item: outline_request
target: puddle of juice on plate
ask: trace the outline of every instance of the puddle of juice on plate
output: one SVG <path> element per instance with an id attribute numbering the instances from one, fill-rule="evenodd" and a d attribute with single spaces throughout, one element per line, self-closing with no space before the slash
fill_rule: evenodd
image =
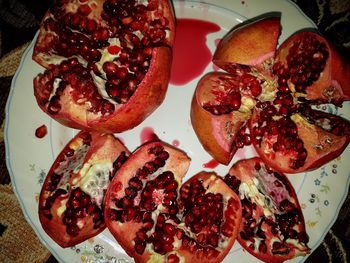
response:
<path id="1" fill-rule="evenodd" d="M 202 165 L 203 168 L 207 168 L 212 169 L 216 168 L 219 164 L 216 160 L 213 159 L 208 162 Z"/>
<path id="2" fill-rule="evenodd" d="M 172 142 L 172 145 L 176 147 L 178 147 L 180 145 L 180 141 L 176 139 L 175 138 Z"/>
<path id="3" fill-rule="evenodd" d="M 141 130 L 140 137 L 141 144 L 143 144 L 147 142 L 157 140 L 159 139 L 157 135 L 155 133 L 153 128 L 149 127 L 145 127 Z"/>
<path id="4" fill-rule="evenodd" d="M 210 33 L 218 32 L 221 27 L 214 23 L 202 20 L 183 18 L 177 20 L 176 35 L 173 51 L 173 59 L 170 83 L 176 85 L 183 85 L 194 79 L 202 74 L 208 64 L 211 62 L 212 56 L 211 52 L 206 44 L 206 36 Z"/>

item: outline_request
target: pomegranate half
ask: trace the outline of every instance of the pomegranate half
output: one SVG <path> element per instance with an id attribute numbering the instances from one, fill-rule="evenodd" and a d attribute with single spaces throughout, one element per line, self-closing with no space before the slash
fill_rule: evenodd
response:
<path id="1" fill-rule="evenodd" d="M 34 79 L 34 94 L 40 108 L 51 117 L 63 124 L 73 128 L 115 133 L 130 129 L 138 125 L 158 107 L 163 101 L 166 93 L 169 79 L 175 28 L 174 15 L 170 0 L 151 0 L 147 1 L 135 0 L 89 0 L 85 1 L 71 0 L 67 1 L 59 0 L 52 6 L 43 19 L 38 37 L 34 47 L 33 59 L 47 69 Z"/>

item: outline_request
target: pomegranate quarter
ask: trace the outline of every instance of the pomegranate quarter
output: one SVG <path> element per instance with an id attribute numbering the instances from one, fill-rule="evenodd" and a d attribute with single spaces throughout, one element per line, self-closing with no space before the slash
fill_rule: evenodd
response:
<path id="1" fill-rule="evenodd" d="M 103 213 L 103 206 L 104 194 L 115 171 L 119 169 L 129 156 L 129 152 L 122 143 L 111 135 L 102 135 L 98 133 L 92 132 L 81 131 L 66 145 L 53 164 L 45 180 L 40 194 L 39 203 L 39 217 L 42 227 L 53 240 L 62 247 L 69 247 L 82 242 L 96 235 L 104 230 L 106 226 L 104 222 Z"/>
<path id="2" fill-rule="evenodd" d="M 216 173 L 200 172 L 182 184 L 182 179 L 185 175 L 191 161 L 184 152 L 158 141 L 145 144 L 135 151 L 115 175 L 110 186 L 107 191 L 105 201 L 105 221 L 109 230 L 126 252 L 138 262 L 221 262 L 230 250 L 236 238 L 241 220 L 241 205 L 238 197 Z"/>
<path id="3" fill-rule="evenodd" d="M 293 34 L 276 49 L 278 38 L 281 32 L 280 17 L 266 17 L 247 22 L 231 30 L 220 42 L 213 56 L 213 62 L 227 72 L 211 72 L 202 77 L 198 83 L 193 98 L 191 108 L 191 120 L 193 128 L 203 148 L 219 162 L 226 165 L 230 163 L 237 149 L 252 144 L 265 163 L 279 172 L 288 173 L 298 173 L 315 169 L 339 156 L 348 145 L 350 138 L 350 122 L 341 117 L 316 110 L 311 106 L 328 103 L 338 106 L 350 98 L 350 83 L 347 79 L 350 71 L 350 63 L 319 33 L 304 31 Z"/>
<path id="4" fill-rule="evenodd" d="M 304 256 L 310 252 L 310 250 L 307 245 L 309 238 L 306 232 L 303 215 L 294 189 L 285 175 L 277 172 L 266 166 L 260 158 L 252 158 L 252 159 L 237 161 L 229 171 L 224 180 L 240 197 L 242 208 L 242 221 L 239 232 L 238 240 L 244 249 L 259 259 L 265 262 L 283 262 L 298 256 Z"/>
<path id="5" fill-rule="evenodd" d="M 73 128 L 113 133 L 125 131 L 138 125 L 158 107 L 163 101 L 167 90 L 169 80 L 175 29 L 173 9 L 169 0 L 89 0 L 85 1 L 73 0 L 64 1 L 58 0 L 50 9 L 43 19 L 34 48 L 33 59 L 47 69 L 34 79 L 34 94 L 40 108 L 50 116 L 62 124 Z"/>

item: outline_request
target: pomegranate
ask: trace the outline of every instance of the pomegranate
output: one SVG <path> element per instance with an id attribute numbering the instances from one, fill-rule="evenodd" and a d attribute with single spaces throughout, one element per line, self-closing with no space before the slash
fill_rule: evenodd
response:
<path id="1" fill-rule="evenodd" d="M 266 17 L 240 25 L 228 33 L 219 44 L 213 56 L 213 62 L 227 72 L 210 72 L 199 81 L 193 97 L 191 109 L 191 121 L 195 132 L 204 149 L 219 162 L 227 165 L 232 159 L 237 149 L 246 145 L 253 144 L 259 155 L 269 166 L 282 173 L 297 173 L 315 169 L 340 155 L 349 143 L 350 131 L 350 122 L 338 116 L 316 111 L 312 105 L 327 103 L 338 105 L 350 98 L 350 86 L 346 79 L 346 73 L 350 70 L 349 61 L 342 57 L 326 39 L 314 32 L 298 32 L 290 37 L 275 51 L 281 28 L 279 17 Z"/>
<path id="2" fill-rule="evenodd" d="M 34 80 L 34 94 L 40 108 L 50 116 L 62 124 L 73 128 L 113 133 L 128 130 L 138 125 L 163 102 L 169 81 L 175 26 L 173 8 L 168 0 L 150 0 L 146 1 L 136 0 L 90 0 L 84 1 L 72 0 L 66 1 L 60 0 L 49 10 L 43 19 L 38 37 L 34 46 L 33 59 L 45 68 L 44 72 L 39 74 Z"/>
<path id="3" fill-rule="evenodd" d="M 307 245 L 308 241 L 308 236 L 305 230 L 305 225 L 303 215 L 294 189 L 285 175 L 277 172 L 268 167 L 260 158 L 255 158 L 239 161 L 230 169 L 229 173 L 225 176 L 224 181 L 240 196 L 242 207 L 242 221 L 237 239 L 240 244 L 250 253 L 259 259 L 265 262 L 281 262 L 299 256 L 305 256 L 310 250 Z"/>
<path id="4" fill-rule="evenodd" d="M 105 221 L 109 230 L 126 252 L 138 262 L 220 262 L 230 250 L 236 238 L 241 218 L 241 207 L 238 196 L 225 184 L 222 178 L 213 173 L 201 172 L 194 176 L 181 186 L 181 182 L 189 167 L 190 159 L 180 150 L 158 141 L 144 144 L 136 150 L 117 172 L 112 181 L 107 191 L 105 201 Z"/>
<path id="5" fill-rule="evenodd" d="M 126 160 L 129 156 L 129 152 L 121 142 L 112 135 L 104 135 L 93 132 L 81 131 L 66 145 L 53 164 L 47 175 L 40 194 L 39 203 L 39 218 L 42 226 L 46 233 L 58 244 L 62 247 L 67 247 L 75 245 L 83 241 L 96 235 L 105 229 L 105 225 L 103 215 L 103 206 L 104 194 L 114 174 Z"/>

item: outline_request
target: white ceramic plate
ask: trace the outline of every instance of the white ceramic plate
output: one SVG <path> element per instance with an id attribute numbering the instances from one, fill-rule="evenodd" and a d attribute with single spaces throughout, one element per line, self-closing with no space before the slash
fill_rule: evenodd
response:
<path id="1" fill-rule="evenodd" d="M 46 174 L 57 155 L 68 141 L 77 131 L 64 127 L 51 119 L 39 109 L 34 98 L 32 82 L 34 77 L 44 70 L 31 60 L 34 41 L 25 52 L 17 72 L 13 79 L 12 86 L 6 109 L 6 121 L 5 134 L 7 165 L 16 194 L 28 221 L 44 244 L 60 262 L 125 262 L 132 261 L 118 244 L 107 230 L 96 237 L 72 248 L 63 249 L 54 243 L 43 230 L 39 222 L 37 212 L 37 202 L 42 183 Z M 301 174 L 289 177 L 298 194 L 299 201 L 303 209 L 307 230 L 310 237 L 309 245 L 313 250 L 319 245 L 337 217 L 340 208 L 348 192 L 349 180 L 350 162 L 346 162 L 350 155 L 350 147 L 348 147 L 342 156 L 314 172 Z M 147 129 L 152 129 L 162 140 L 175 145 L 187 152 L 191 158 L 192 162 L 186 179 L 203 169 L 203 165 L 212 159 L 201 147 L 192 129 L 189 118 L 190 102 L 199 77 L 182 86 L 170 85 L 164 102 L 155 113 L 135 129 L 118 135 L 125 143 L 129 149 L 133 150 L 141 144 L 143 135 Z M 247 18 L 273 11 L 282 12 L 282 24 L 283 28 L 280 43 L 289 35 L 302 28 L 315 26 L 293 3 L 286 1 L 214 0 L 209 3 L 186 1 L 174 1 L 174 7 L 178 18 L 195 18 L 213 22 L 222 27 L 220 31 L 207 36 L 207 45 L 212 53 L 215 48 L 215 40 L 222 37 L 233 26 Z M 257 262 L 255 258 L 242 249 L 237 242 L 226 257 L 224 262 Z M 341 114 L 350 119 L 350 104 L 346 103 L 342 109 L 327 106 L 323 109 Z M 44 123 L 48 128 L 48 135 L 40 140 L 34 136 L 35 129 Z M 231 164 L 241 158 L 250 157 L 255 154 L 250 148 L 239 151 Z M 225 175 L 230 167 L 220 165 L 214 169 L 219 175 Z M 213 70 L 213 66 L 210 62 L 202 74 Z M 296 258 L 293 262 L 305 261 L 305 258 Z"/>

